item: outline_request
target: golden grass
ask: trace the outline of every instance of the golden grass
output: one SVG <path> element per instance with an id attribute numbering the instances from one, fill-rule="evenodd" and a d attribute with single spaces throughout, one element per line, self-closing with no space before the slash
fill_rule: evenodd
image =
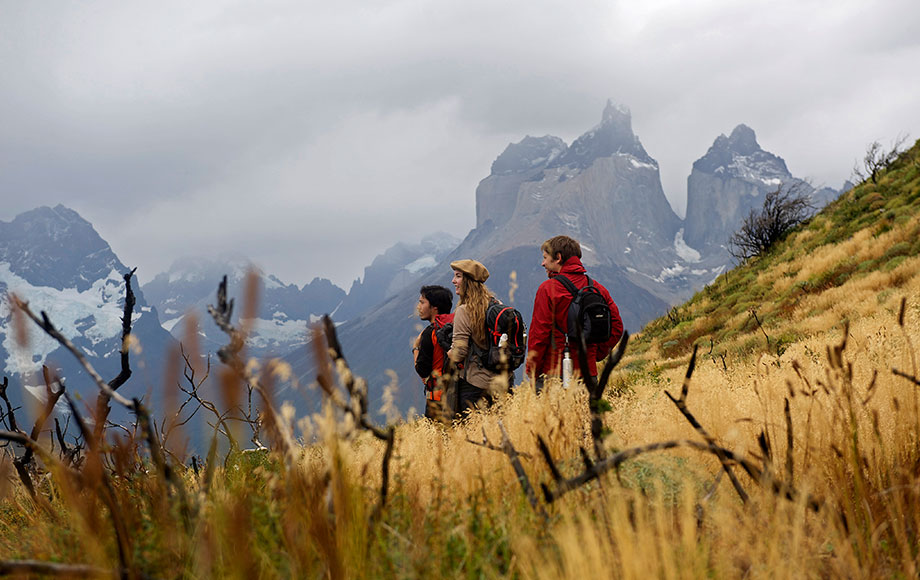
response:
<path id="1" fill-rule="evenodd" d="M 552 383 L 538 396 L 526 382 L 490 409 L 447 428 L 418 417 L 397 425 L 387 502 L 377 517 L 385 444 L 332 410 L 306 419 L 280 413 L 291 432 L 309 441 L 293 453 L 231 453 L 221 457 L 207 475 L 177 466 L 191 501 L 185 514 L 176 495 L 135 447 L 114 448 L 104 470 L 87 470 L 77 479 L 56 468 L 40 480 L 40 495 L 51 502 L 33 501 L 18 483 L 6 456 L 0 462 L 0 558 L 86 563 L 113 571 L 120 565 L 111 512 L 98 492 L 108 472 L 120 517 L 129 525 L 130 571 L 161 577 L 486 578 L 866 578 L 917 577 L 920 552 L 920 387 L 891 371 L 920 376 L 920 257 L 903 257 L 887 268 L 886 251 L 912 239 L 920 218 L 901 219 L 884 232 L 868 227 L 839 242 L 796 253 L 834 225 L 820 216 L 815 226 L 792 235 L 783 261 L 753 274 L 744 268 L 715 282 L 743 306 L 729 311 L 714 291 L 674 310 L 677 321 L 664 322 L 636 339 L 610 380 L 606 446 L 612 452 L 656 442 L 702 439 L 664 392 L 678 395 L 690 360 L 689 350 L 663 346 L 680 331 L 687 347 L 698 345 L 696 367 L 689 384 L 688 409 L 719 445 L 766 467 L 770 480 L 756 481 L 732 467 L 749 499 L 743 504 L 715 456 L 686 447 L 644 454 L 547 505 L 538 485 L 555 486 L 536 442 L 542 436 L 565 478 L 584 470 L 578 449 L 593 449 L 586 389 Z M 500 445 L 503 425 L 540 500 L 537 510 L 529 505 L 507 455 L 469 441 Z M 870 260 L 879 267 L 852 276 L 852 267 Z M 740 281 L 755 287 L 752 300 Z M 768 444 L 769 457 L 757 442 L 759 436 Z M 789 486 L 773 492 L 773 479 Z M 838 269 L 842 276 L 820 282 Z"/>

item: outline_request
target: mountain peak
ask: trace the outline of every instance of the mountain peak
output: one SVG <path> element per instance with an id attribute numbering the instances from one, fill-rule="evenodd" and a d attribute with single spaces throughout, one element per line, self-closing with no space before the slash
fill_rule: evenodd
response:
<path id="1" fill-rule="evenodd" d="M 17 215 L 9 225 L 17 230 L 35 233 L 41 232 L 54 239 L 58 239 L 76 231 L 93 230 L 93 226 L 75 211 L 59 203 L 56 207 L 41 206 Z M 99 237 L 99 242 L 104 244 L 103 240 Z"/>
<path id="2" fill-rule="evenodd" d="M 717 137 L 705 155 L 693 163 L 693 169 L 700 172 L 736 177 L 746 181 L 761 182 L 773 187 L 790 176 L 783 159 L 762 149 L 757 141 L 755 131 L 745 124 L 738 124 L 728 137 L 722 134 Z"/>
<path id="3" fill-rule="evenodd" d="M 630 110 L 627 106 L 617 103 L 615 103 L 609 98 L 602 115 L 602 125 L 608 123 L 621 123 L 625 121 L 626 125 L 631 127 L 631 114 Z"/>
<path id="4" fill-rule="evenodd" d="M 492 164 L 491 171 L 493 175 L 528 172 L 533 169 L 545 166 L 550 163 L 567 150 L 567 146 L 563 140 L 555 136 L 533 137 L 528 135 L 518 143 L 511 143 L 506 148 L 496 159 Z"/>
<path id="5" fill-rule="evenodd" d="M 631 124 L 631 113 L 627 107 L 608 100 L 602 114 L 601 123 L 575 140 L 566 152 L 550 165 L 551 167 L 566 165 L 583 169 L 589 166 L 597 159 L 622 154 L 634 156 L 640 162 L 657 165 L 644 149 L 639 139 L 633 132 Z"/>
<path id="6" fill-rule="evenodd" d="M 112 251 L 108 243 L 100 237 L 92 225 L 73 210 L 62 205 L 58 205 L 53 208 L 44 206 L 17 215 L 10 223 L 0 222 L 0 262 L 11 263 L 11 271 L 36 286 L 45 286 L 61 289 L 67 287 L 84 291 L 90 287 L 95 280 L 106 277 L 113 268 L 123 273 L 125 268 Z"/>
<path id="7" fill-rule="evenodd" d="M 762 149 L 757 142 L 754 130 L 744 124 L 740 124 L 733 129 L 728 139 L 728 144 L 731 149 L 736 152 L 743 155 L 749 155 Z"/>

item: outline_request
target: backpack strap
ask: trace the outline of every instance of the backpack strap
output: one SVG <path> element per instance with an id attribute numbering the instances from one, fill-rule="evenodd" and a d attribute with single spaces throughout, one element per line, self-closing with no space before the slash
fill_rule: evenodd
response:
<path id="1" fill-rule="evenodd" d="M 560 274 L 553 278 L 561 283 L 569 293 L 573 299 L 577 296 L 579 290 L 571 280 L 567 276 Z M 565 338 L 566 345 L 568 343 L 568 332 L 564 330 L 558 323 L 554 325 Z M 586 275 L 588 282 L 588 286 L 592 286 L 593 284 L 590 278 Z"/>
<path id="2" fill-rule="evenodd" d="M 578 289 L 570 279 L 566 275 L 559 274 L 553 278 L 560 282 L 566 289 L 570 293 L 573 298 L 577 295 Z M 589 286 L 591 282 L 589 277 Z"/>

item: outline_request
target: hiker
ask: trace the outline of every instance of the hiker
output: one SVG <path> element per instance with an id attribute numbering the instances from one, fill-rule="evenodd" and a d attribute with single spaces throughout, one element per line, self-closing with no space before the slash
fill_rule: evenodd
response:
<path id="1" fill-rule="evenodd" d="M 452 283 L 460 300 L 454 316 L 452 345 L 448 355 L 458 368 L 456 413 L 459 415 L 468 409 L 472 410 L 478 405 L 490 406 L 493 401 L 490 389 L 493 378 L 498 374 L 485 368 L 480 357 L 475 355 L 474 350 L 488 351 L 485 319 L 487 310 L 495 298 L 491 291 L 483 283 L 490 277 L 487 268 L 479 262 L 471 259 L 452 261 L 450 265 L 454 272 Z"/>
<path id="2" fill-rule="evenodd" d="M 570 365 L 573 375 L 582 374 L 579 362 L 576 329 L 570 328 L 571 312 L 570 306 L 578 293 L 590 293 L 595 301 L 595 306 L 605 317 L 606 331 L 603 324 L 596 324 L 594 334 L 601 332 L 600 336 L 590 337 L 586 334 L 588 366 L 587 373 L 596 378 L 597 374 L 596 361 L 603 360 L 618 342 L 623 334 L 623 325 L 617 307 L 604 286 L 588 277 L 581 261 L 581 245 L 571 237 L 559 235 L 547 240 L 541 246 L 543 259 L 541 264 L 546 270 L 548 279 L 539 286 L 535 297 L 533 315 L 529 331 L 528 354 L 525 374 L 532 379 L 538 392 L 542 389 L 546 377 L 562 377 L 565 383 L 569 379 L 566 366 Z M 582 290 L 590 284 L 597 290 Z"/>
<path id="3" fill-rule="evenodd" d="M 429 323 L 415 339 L 412 349 L 416 373 L 424 380 L 426 401 L 425 416 L 430 419 L 438 420 L 443 416 L 442 403 L 443 388 L 441 384 L 441 376 L 447 365 L 447 353 L 438 340 L 437 331 L 453 321 L 454 315 L 450 313 L 452 306 L 453 294 L 448 288 L 437 285 L 427 285 L 421 287 L 416 310 L 420 319 Z"/>

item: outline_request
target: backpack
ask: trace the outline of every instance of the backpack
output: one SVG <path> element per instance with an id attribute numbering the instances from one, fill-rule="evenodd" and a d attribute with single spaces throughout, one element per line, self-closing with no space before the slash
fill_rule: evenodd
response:
<path id="1" fill-rule="evenodd" d="M 612 316 L 610 308 L 600 291 L 586 275 L 589 284 L 581 289 L 577 288 L 573 282 L 563 275 L 558 275 L 554 279 L 560 281 L 573 298 L 568 309 L 566 337 L 568 342 L 577 343 L 577 322 L 581 321 L 584 333 L 586 344 L 603 343 L 609 340 L 612 334 Z"/>
<path id="2" fill-rule="evenodd" d="M 497 301 L 493 301 L 488 308 L 485 316 L 487 348 L 483 350 L 473 343 L 483 367 L 492 372 L 499 372 L 501 368 L 501 350 L 500 343 L 502 335 L 507 335 L 507 342 L 505 346 L 507 353 L 507 370 L 511 372 L 518 368 L 527 356 L 525 327 L 522 315 L 517 309 L 503 304 Z"/>
<path id="3" fill-rule="evenodd" d="M 436 327 L 433 333 L 433 343 L 435 354 L 440 350 L 442 354 L 442 364 L 439 370 L 442 374 L 446 372 L 449 362 L 447 354 L 452 345 L 453 322 L 448 322 L 439 327 Z M 433 357 L 433 363 L 437 361 Z"/>
<path id="4" fill-rule="evenodd" d="M 432 363 L 432 373 L 431 378 L 435 379 L 446 372 L 450 361 L 447 354 L 451 347 L 452 342 L 453 322 L 454 314 L 447 314 L 445 315 L 439 315 L 433 322 L 434 329 L 431 335 L 433 348 Z"/>

